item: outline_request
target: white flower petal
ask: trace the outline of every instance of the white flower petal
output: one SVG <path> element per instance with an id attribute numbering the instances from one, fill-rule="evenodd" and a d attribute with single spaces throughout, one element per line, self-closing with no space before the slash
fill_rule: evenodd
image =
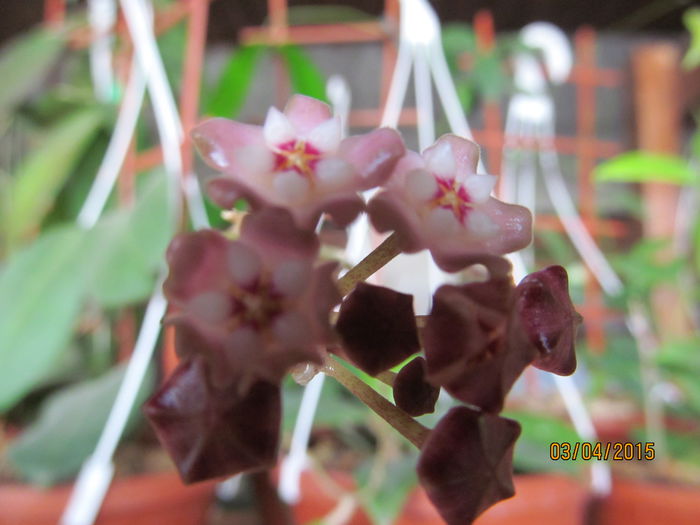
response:
<path id="1" fill-rule="evenodd" d="M 478 175 L 470 175 L 465 178 L 462 185 L 467 192 L 472 202 L 481 203 L 485 202 L 488 198 L 496 183 L 497 176 L 480 174 Z"/>
<path id="2" fill-rule="evenodd" d="M 278 174 L 274 177 L 273 184 L 275 192 L 280 199 L 287 203 L 299 203 L 308 198 L 310 191 L 310 185 L 308 180 L 301 175 L 293 171 L 287 171 Z"/>
<path id="3" fill-rule="evenodd" d="M 437 183 L 434 177 L 429 173 L 423 170 L 412 170 L 406 176 L 406 192 L 410 198 L 417 202 L 424 202 L 434 197 L 438 189 Z"/>
<path id="4" fill-rule="evenodd" d="M 281 264 L 275 268 L 272 279 L 273 289 L 287 297 L 295 297 L 301 294 L 306 288 L 310 279 L 312 270 L 310 265 L 303 261 L 290 260 Z"/>
<path id="5" fill-rule="evenodd" d="M 490 219 L 486 214 L 477 209 L 473 209 L 469 211 L 467 218 L 466 225 L 469 231 L 476 236 L 484 238 L 490 237 L 498 233 L 499 229 L 497 224 Z"/>
<path id="6" fill-rule="evenodd" d="M 227 251 L 227 264 L 230 275 L 237 284 L 242 287 L 251 287 L 257 280 L 261 271 L 261 261 L 259 256 L 251 249 L 241 243 L 237 242 L 229 245 Z"/>
<path id="7" fill-rule="evenodd" d="M 322 189 L 329 190 L 337 190 L 346 188 L 351 186 L 354 180 L 354 168 L 347 162 L 338 158 L 327 158 L 319 161 L 316 167 L 316 177 L 318 182 Z"/>
<path id="8" fill-rule="evenodd" d="M 296 131 L 286 116 L 274 107 L 269 108 L 264 125 L 263 131 L 266 143 L 272 147 L 289 142 L 296 138 Z"/>
<path id="9" fill-rule="evenodd" d="M 341 126 L 339 117 L 334 117 L 323 122 L 311 130 L 305 137 L 306 141 L 314 147 L 322 152 L 335 152 L 340 144 L 341 136 Z"/>
<path id="10" fill-rule="evenodd" d="M 255 145 L 238 148 L 235 152 L 235 156 L 236 162 L 243 175 L 253 178 L 258 178 L 270 173 L 274 167 L 274 155 L 268 148 L 262 145 Z"/>
<path id="11" fill-rule="evenodd" d="M 286 348 L 301 349 L 310 346 L 312 339 L 310 326 L 304 316 L 297 312 L 286 312 L 276 317 L 272 324 L 272 330 L 277 340 Z"/>
<path id="12" fill-rule="evenodd" d="M 217 143 L 204 134 L 197 134 L 193 136 L 194 137 L 198 146 L 205 156 L 208 156 L 211 161 L 216 167 L 222 171 L 229 167 L 229 161 L 225 152 Z"/>
<path id="13" fill-rule="evenodd" d="M 209 291 L 197 295 L 189 300 L 186 307 L 187 311 L 196 317 L 206 322 L 215 323 L 221 322 L 228 318 L 231 312 L 231 304 L 229 299 L 226 294 L 214 291 Z"/>
<path id="14" fill-rule="evenodd" d="M 234 350 L 238 353 L 237 357 L 241 357 L 247 354 L 253 354 L 254 352 L 263 348 L 262 340 L 256 330 L 248 326 L 242 326 L 229 335 L 227 342 L 227 347 Z"/>
<path id="15" fill-rule="evenodd" d="M 427 169 L 431 172 L 443 178 L 451 179 L 455 177 L 456 167 L 453 150 L 449 142 L 443 140 L 437 142 L 435 146 L 429 149 L 424 153 Z"/>
<path id="16" fill-rule="evenodd" d="M 438 207 L 430 211 L 426 217 L 425 222 L 425 226 L 429 234 L 436 237 L 446 237 L 456 235 L 461 226 L 459 222 L 452 211 L 448 209 Z"/>

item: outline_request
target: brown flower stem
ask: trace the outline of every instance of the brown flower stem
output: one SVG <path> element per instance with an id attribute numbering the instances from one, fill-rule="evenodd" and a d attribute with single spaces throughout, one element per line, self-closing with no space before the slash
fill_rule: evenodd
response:
<path id="1" fill-rule="evenodd" d="M 334 378 L 361 401 L 381 417 L 418 448 L 421 448 L 430 430 L 415 420 L 375 391 L 337 361 L 328 357 L 321 371 Z"/>
<path id="2" fill-rule="evenodd" d="M 387 238 L 381 244 L 338 280 L 337 285 L 341 295 L 345 296 L 360 282 L 364 281 L 402 252 L 400 251 L 397 233 L 393 233 Z"/>
<path id="3" fill-rule="evenodd" d="M 277 493 L 276 487 L 271 480 L 269 471 L 263 471 L 250 474 L 257 505 L 259 516 L 263 523 L 270 525 L 296 525 L 291 510 L 279 497 Z"/>
<path id="4" fill-rule="evenodd" d="M 375 377 L 383 383 L 389 387 L 393 387 L 394 381 L 397 374 L 389 370 L 379 373 Z"/>

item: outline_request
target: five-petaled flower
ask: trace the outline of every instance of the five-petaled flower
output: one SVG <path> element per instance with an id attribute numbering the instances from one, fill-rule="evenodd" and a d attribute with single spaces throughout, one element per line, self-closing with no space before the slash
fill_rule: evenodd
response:
<path id="1" fill-rule="evenodd" d="M 395 231 L 399 234 L 403 250 L 409 253 L 429 249 L 436 263 L 446 271 L 456 271 L 465 267 L 465 260 L 475 253 L 505 254 L 525 247 L 531 241 L 531 214 L 526 208 L 504 203 L 489 196 L 496 182 L 496 176 L 476 174 L 479 152 L 478 146 L 469 140 L 453 135 L 444 135 L 421 155 L 409 151 L 397 165 L 391 178 L 384 187 L 367 205 L 372 225 L 380 232 Z"/>
<path id="2" fill-rule="evenodd" d="M 230 208 L 237 198 L 245 198 L 255 210 L 271 204 L 289 209 L 301 227 L 313 228 L 322 213 L 328 213 L 339 226 L 347 226 L 364 208 L 364 203 L 357 192 L 372 188 L 386 181 L 395 165 L 405 152 L 403 141 L 397 132 L 388 128 L 378 129 L 364 135 L 341 139 L 341 127 L 339 119 L 331 116 L 330 107 L 319 101 L 299 94 L 290 99 L 283 113 L 272 106 L 262 127 L 249 125 L 221 118 L 207 120 L 192 131 L 193 140 L 207 163 L 226 175 L 215 179 L 209 184 L 209 194 L 220 206 Z"/>
<path id="3" fill-rule="evenodd" d="M 305 362 L 321 362 L 319 345 L 329 342 L 332 335 L 328 317 L 331 309 L 340 299 L 332 279 L 336 263 L 326 263 L 314 266 L 319 247 L 318 239 L 312 232 L 298 229 L 287 211 L 279 208 L 268 208 L 245 218 L 239 240 L 230 241 L 217 231 L 206 230 L 178 236 L 172 241 L 167 254 L 170 272 L 164 286 L 166 295 L 176 310 L 168 319 L 176 325 L 176 349 L 182 358 L 200 354 L 212 364 L 212 380 L 218 387 L 236 383 L 242 393 L 255 381 L 262 378 L 277 383 L 291 366 Z"/>

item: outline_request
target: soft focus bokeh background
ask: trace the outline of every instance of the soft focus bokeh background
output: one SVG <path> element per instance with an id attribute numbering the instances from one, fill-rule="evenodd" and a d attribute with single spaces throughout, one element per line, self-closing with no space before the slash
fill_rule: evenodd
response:
<path id="1" fill-rule="evenodd" d="M 538 143 L 521 128 L 506 130 L 506 114 L 517 89 L 513 81 L 515 54 L 527 51 L 517 32 L 532 21 L 551 21 L 566 32 L 574 64 L 567 81 L 549 86 L 556 116 L 555 149 L 566 185 L 587 228 L 624 284 L 621 293 L 607 293 L 573 247 L 540 180 L 537 187 L 533 269 L 561 263 L 569 272 L 572 297 L 584 318 L 578 344 L 579 368 L 574 379 L 602 442 L 654 443 L 656 459 L 613 461 L 613 491 L 595 495 L 590 480 L 590 462 L 550 460 L 550 443 L 582 441 L 551 378 L 528 369 L 510 397 L 506 412 L 524 425 L 515 460 L 517 497 L 488 511 L 478 523 L 700 523 L 700 227 L 697 196 L 700 155 L 700 11 L 686 0 L 610 0 L 602 4 L 503 0 L 492 2 L 431 1 L 443 25 L 442 41 L 457 91 L 490 173 L 500 174 L 508 165 L 508 151 L 527 169 L 538 155 Z M 55 523 L 80 466 L 95 447 L 133 347 L 170 238 L 184 223 L 172 225 L 154 99 L 147 97 L 103 217 L 87 229 L 77 221 L 115 129 L 116 116 L 125 99 L 134 46 L 122 14 L 107 33 L 113 59 L 108 90 L 96 93 L 89 57 L 92 34 L 84 0 L 4 1 L 0 7 L 0 386 L 0 523 Z M 185 132 L 202 117 L 216 115 L 261 124 L 269 105 L 281 106 L 293 91 L 325 99 L 325 81 L 341 74 L 351 91 L 350 132 L 378 126 L 393 70 L 398 23 L 398 1 L 305 2 L 221 0 L 158 0 L 153 2 L 157 42 Z M 294 509 L 299 523 L 440 523 L 415 485 L 415 452 L 337 385 L 327 380 L 311 438 L 311 467 L 303 476 L 303 499 Z M 161 512 L 172 511 L 185 523 L 258 523 L 255 510 L 265 499 L 265 480 L 245 479 L 239 487 L 220 488 L 214 501 L 212 484 L 183 490 L 136 409 L 116 458 L 118 476 L 104 508 L 131 521 L 178 523 Z M 156 359 L 137 398 L 142 401 L 173 363 L 173 334 L 167 329 L 158 339 Z M 417 148 L 415 99 L 410 88 L 399 126 L 409 148 Z M 285 447 L 295 420 L 302 389 L 290 381 L 285 392 Z M 185 138 L 181 152 L 184 178 L 210 176 Z M 122 512 L 118 501 L 155 492 L 171 499 Z M 31 510 L 10 505 L 36 496 L 29 507 L 54 512 L 31 522 Z M 448 132 L 448 122 L 435 100 L 436 132 Z M 632 338 L 628 315 L 651 320 Z M 207 203 L 208 220 L 221 227 L 220 211 Z M 58 486 L 51 491 L 35 491 L 28 486 Z"/>

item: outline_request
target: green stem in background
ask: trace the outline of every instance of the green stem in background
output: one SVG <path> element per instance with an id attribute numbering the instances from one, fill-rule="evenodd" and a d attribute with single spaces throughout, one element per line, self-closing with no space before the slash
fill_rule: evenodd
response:
<path id="1" fill-rule="evenodd" d="M 334 378 L 361 401 L 376 413 L 419 449 L 421 448 L 430 430 L 415 420 L 375 391 L 337 361 L 328 357 L 321 371 Z"/>
<path id="2" fill-rule="evenodd" d="M 338 280 L 337 285 L 342 296 L 347 295 L 360 282 L 364 281 L 384 266 L 400 253 L 398 234 L 393 233 L 361 261 L 346 273 L 343 277 Z"/>

